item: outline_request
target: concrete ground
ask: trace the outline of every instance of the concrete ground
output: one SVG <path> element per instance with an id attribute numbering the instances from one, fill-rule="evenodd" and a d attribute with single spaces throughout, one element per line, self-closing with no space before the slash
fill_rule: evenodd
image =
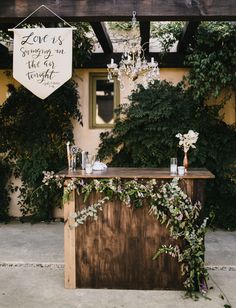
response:
<path id="1" fill-rule="evenodd" d="M 206 264 L 209 270 L 210 275 L 209 286 L 213 287 L 209 292 L 209 300 L 202 298 L 195 302 L 193 300 L 184 298 L 184 292 L 180 291 L 147 291 L 125 290 L 108 290 L 80 289 L 72 290 L 64 289 L 63 262 L 63 223 L 39 224 L 33 225 L 16 223 L 12 223 L 7 225 L 0 224 L 0 308 L 42 308 L 47 307 L 54 308 L 135 308 L 178 308 L 182 307 L 199 308 L 218 308 L 230 303 L 231 307 L 236 307 L 236 232 L 214 231 L 208 231 L 206 238 Z"/>

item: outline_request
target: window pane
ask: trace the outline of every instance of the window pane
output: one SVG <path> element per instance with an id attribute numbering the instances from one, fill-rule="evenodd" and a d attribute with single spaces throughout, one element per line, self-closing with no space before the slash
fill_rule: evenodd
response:
<path id="1" fill-rule="evenodd" d="M 110 82 L 106 79 L 97 79 L 96 82 L 96 116 L 95 118 L 96 124 L 113 124 L 114 122 L 114 113 L 113 115 L 114 109 L 114 82 Z"/>
<path id="2" fill-rule="evenodd" d="M 114 126 L 115 118 L 114 110 L 119 106 L 119 99 L 118 82 L 116 78 L 110 82 L 107 78 L 107 73 L 105 72 L 101 73 L 89 73 L 89 79 L 90 83 L 89 88 L 89 128 L 111 128 Z"/>

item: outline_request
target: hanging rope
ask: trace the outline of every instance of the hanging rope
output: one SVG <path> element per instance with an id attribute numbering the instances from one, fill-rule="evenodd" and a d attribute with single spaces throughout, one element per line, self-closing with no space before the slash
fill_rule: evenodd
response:
<path id="1" fill-rule="evenodd" d="M 12 29 L 8 29 L 8 31 L 14 31 L 14 29 L 15 29 L 22 24 L 29 18 L 38 11 L 42 8 L 45 8 L 46 9 L 62 21 L 74 30 L 78 29 L 77 28 L 68 23 L 68 22 L 57 14 L 52 10 L 45 5 L 41 5 L 20 22 L 13 28 Z"/>

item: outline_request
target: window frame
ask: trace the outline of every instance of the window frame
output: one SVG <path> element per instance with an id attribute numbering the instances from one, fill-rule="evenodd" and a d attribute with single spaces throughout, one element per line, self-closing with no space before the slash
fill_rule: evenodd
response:
<path id="1" fill-rule="evenodd" d="M 96 81 L 99 80 L 107 80 L 107 73 L 105 72 L 91 72 L 93 73 L 89 73 L 89 128 L 92 129 L 97 129 L 102 128 L 100 129 L 106 128 L 110 128 L 114 127 L 114 123 L 112 124 L 97 124 L 96 121 Z M 120 104 L 120 95 L 118 82 L 117 78 L 114 78 L 114 111 Z M 114 120 L 116 117 L 114 113 L 114 115 Z"/>

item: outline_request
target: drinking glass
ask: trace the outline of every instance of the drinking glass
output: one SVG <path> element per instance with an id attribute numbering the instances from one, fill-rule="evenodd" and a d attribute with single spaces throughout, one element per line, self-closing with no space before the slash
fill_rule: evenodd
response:
<path id="1" fill-rule="evenodd" d="M 177 158 L 171 158 L 170 161 L 170 173 L 173 175 L 177 174 Z"/>
<path id="2" fill-rule="evenodd" d="M 87 154 L 86 158 L 85 159 L 85 171 L 87 174 L 91 174 L 93 170 L 93 165 L 95 161 L 96 157 L 96 155 L 94 154 Z"/>
<path id="3" fill-rule="evenodd" d="M 178 175 L 180 176 L 184 176 L 185 172 L 185 170 L 184 166 L 179 166 L 178 169 Z"/>

